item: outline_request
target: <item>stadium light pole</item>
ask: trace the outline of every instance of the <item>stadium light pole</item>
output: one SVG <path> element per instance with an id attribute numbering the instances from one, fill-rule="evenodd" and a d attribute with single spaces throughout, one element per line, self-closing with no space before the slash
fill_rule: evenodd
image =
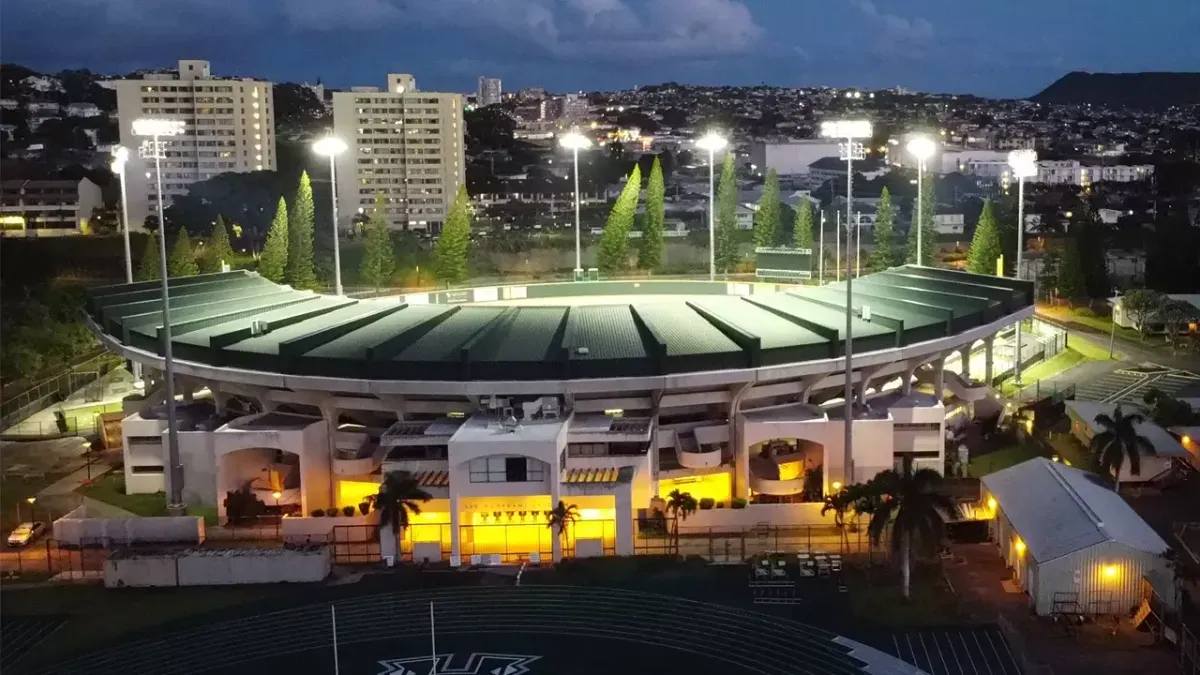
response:
<path id="1" fill-rule="evenodd" d="M 159 263 L 162 301 L 162 332 L 166 393 L 166 407 L 168 427 L 168 453 L 170 484 L 168 508 L 172 515 L 183 515 L 185 507 L 182 500 L 182 485 L 183 479 L 178 446 L 178 428 L 175 411 L 174 367 L 173 361 L 169 297 L 165 224 L 161 166 L 161 160 L 165 155 L 165 144 L 160 138 L 182 135 L 185 131 L 185 121 L 174 119 L 139 118 L 133 121 L 132 132 L 135 136 L 149 136 L 151 140 L 142 142 L 138 153 L 144 158 L 154 158 L 157 201 L 160 259 Z"/>
<path id="2" fill-rule="evenodd" d="M 591 140 L 577 131 L 573 130 L 559 139 L 559 146 L 572 150 L 574 167 L 575 252 L 575 280 L 581 279 L 582 274 L 581 251 L 580 195 L 579 180 L 579 166 L 578 159 L 580 150 L 590 148 Z"/>
<path id="3" fill-rule="evenodd" d="M 335 136 L 329 135 L 314 143 L 312 148 L 317 154 L 328 157 L 330 169 L 331 189 L 331 199 L 333 238 L 333 254 L 335 266 L 335 293 L 339 296 L 343 295 L 343 290 L 341 277 L 339 236 L 337 206 L 336 164 L 335 158 L 347 149 L 347 144 Z"/>
<path id="4" fill-rule="evenodd" d="M 716 152 L 726 146 L 728 142 L 725 138 L 714 132 L 710 132 L 696 142 L 697 147 L 708 151 L 709 157 L 710 183 L 709 226 L 709 261 L 710 281 L 715 280 L 715 169 L 714 164 Z"/>
<path id="5" fill-rule="evenodd" d="M 117 145 L 111 149 L 112 159 L 109 169 L 118 176 L 120 192 L 120 203 L 125 261 L 126 283 L 133 283 L 133 276 L 129 224 L 126 176 L 125 171 L 129 156 L 129 149 L 123 146 Z M 142 375 L 142 366 L 140 362 L 132 361 L 132 368 L 135 388 L 144 386 Z"/>
<path id="6" fill-rule="evenodd" d="M 819 286 L 823 286 L 823 275 L 824 271 L 823 262 L 824 247 L 823 240 L 825 221 L 825 213 L 823 208 L 820 213 L 820 228 L 818 238 L 818 259 L 819 281 Z"/>
<path id="7" fill-rule="evenodd" d="M 865 149 L 861 139 L 869 139 L 872 133 L 871 123 L 866 120 L 842 120 L 821 123 L 821 133 L 822 137 L 842 139 L 840 154 L 847 164 L 847 249 L 849 249 L 849 230 L 853 209 L 852 189 L 853 183 L 853 160 L 865 158 Z M 854 480 L 853 465 L 853 437 L 852 430 L 854 417 L 853 404 L 852 332 L 853 324 L 851 269 L 847 255 L 846 268 L 847 279 L 846 290 L 846 325 L 844 337 L 845 376 L 844 397 L 844 433 L 843 484 L 852 484 Z"/>
<path id="8" fill-rule="evenodd" d="M 1023 235 L 1025 227 L 1024 218 L 1024 185 L 1025 179 L 1037 175 L 1037 154 L 1035 150 L 1026 149 L 1011 151 L 1008 156 L 1008 163 L 1018 180 L 1018 237 L 1014 278 L 1020 279 L 1023 248 Z M 1021 384 L 1021 347 L 1022 327 L 1019 320 L 1016 325 L 1014 359 L 1014 384 Z"/>
<path id="9" fill-rule="evenodd" d="M 909 141 L 906 147 L 909 153 L 913 155 L 918 161 L 918 189 L 916 223 L 917 234 L 916 263 L 920 267 L 923 263 L 922 257 L 923 247 L 922 239 L 923 235 L 922 223 L 923 219 L 923 176 L 926 166 L 926 161 L 937 151 L 934 143 L 929 137 L 922 135 L 915 137 Z"/>

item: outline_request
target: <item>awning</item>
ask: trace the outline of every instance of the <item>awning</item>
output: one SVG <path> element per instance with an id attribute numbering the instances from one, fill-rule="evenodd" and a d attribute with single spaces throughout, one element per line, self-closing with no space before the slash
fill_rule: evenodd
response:
<path id="1" fill-rule="evenodd" d="M 440 488 L 448 487 L 449 483 L 449 478 L 448 471 L 421 471 L 413 473 L 413 477 L 421 487 Z"/>
<path id="2" fill-rule="evenodd" d="M 632 478 L 633 471 L 632 467 L 589 468 L 568 469 L 563 472 L 562 482 L 569 485 L 596 484 L 607 484 L 629 482 Z"/>

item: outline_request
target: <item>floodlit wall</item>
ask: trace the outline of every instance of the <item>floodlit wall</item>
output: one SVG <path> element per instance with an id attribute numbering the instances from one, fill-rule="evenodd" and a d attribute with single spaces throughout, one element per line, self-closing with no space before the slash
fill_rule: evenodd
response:
<path id="1" fill-rule="evenodd" d="M 227 585 L 269 583 L 310 583 L 322 581 L 330 573 L 332 560 L 328 546 L 301 549 L 232 549 L 190 550 L 168 553 L 116 556 L 106 561 L 104 573 L 105 586 L 110 588 L 129 587 Z"/>
<path id="2" fill-rule="evenodd" d="M 346 528 L 337 532 L 338 541 L 373 541 L 378 537 L 375 528 L 379 523 L 379 515 L 377 511 L 365 516 L 358 515 L 351 517 L 340 516 L 334 517 L 285 517 L 280 521 L 281 535 L 285 543 L 290 544 L 322 543 L 333 540 L 335 527 L 342 526 Z"/>
<path id="3" fill-rule="evenodd" d="M 199 544 L 205 540 L 204 519 L 198 516 L 118 518 L 86 518 L 86 510 L 81 507 L 53 523 L 54 538 L 63 546 L 79 546 L 102 544 L 176 543 Z"/>
<path id="4" fill-rule="evenodd" d="M 742 509 L 727 508 L 699 510 L 689 516 L 681 526 L 686 529 L 707 528 L 735 530 L 740 531 L 744 528 L 765 524 L 770 526 L 833 525 L 833 513 L 823 517 L 820 512 L 823 505 L 819 502 L 805 503 L 770 504 L 751 504 Z"/>

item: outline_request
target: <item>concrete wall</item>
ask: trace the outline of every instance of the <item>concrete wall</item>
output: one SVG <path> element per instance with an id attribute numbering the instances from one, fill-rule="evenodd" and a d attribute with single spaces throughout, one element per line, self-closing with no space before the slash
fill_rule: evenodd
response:
<path id="1" fill-rule="evenodd" d="M 833 525 L 833 512 L 824 517 L 820 514 L 822 503 L 808 503 L 776 504 L 751 504 L 743 509 L 735 509 L 731 508 L 700 510 L 690 516 L 681 524 L 681 528 L 724 528 L 732 530 L 739 530 L 765 523 L 772 526 L 819 525 Z"/>
<path id="2" fill-rule="evenodd" d="M 264 583 L 309 583 L 322 581 L 330 573 L 332 561 L 329 547 L 315 547 L 303 550 L 283 549 L 235 549 L 189 550 L 172 553 L 112 557 L 105 563 L 104 576 L 105 586 L 110 588 L 123 587 L 230 585 Z"/>
<path id="3" fill-rule="evenodd" d="M 376 537 L 375 528 L 379 523 L 379 512 L 372 512 L 366 516 L 359 515 L 352 517 L 285 517 L 280 521 L 281 533 L 284 542 L 290 544 L 321 543 L 333 540 L 335 526 L 355 526 L 339 531 L 339 541 L 373 541 Z"/>
<path id="4" fill-rule="evenodd" d="M 180 543 L 199 544 L 205 540 L 205 527 L 203 518 L 196 516 L 170 517 L 108 518 L 90 518 L 83 516 L 82 509 L 78 509 L 53 523 L 54 538 L 63 546 L 75 546 L 108 543 L 133 544 L 138 543 Z"/>

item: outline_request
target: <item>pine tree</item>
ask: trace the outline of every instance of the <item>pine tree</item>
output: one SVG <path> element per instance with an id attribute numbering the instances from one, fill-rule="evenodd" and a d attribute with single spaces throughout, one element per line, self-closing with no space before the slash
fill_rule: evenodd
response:
<path id="1" fill-rule="evenodd" d="M 934 180 L 932 174 L 926 174 L 923 178 L 921 193 L 922 206 L 921 223 L 916 223 L 916 216 L 917 204 L 913 203 L 913 226 L 909 228 L 906 261 L 910 264 L 915 264 L 917 260 L 917 231 L 920 226 L 922 234 L 921 238 L 922 249 L 921 263 L 926 266 L 933 266 L 937 234 L 934 222 L 936 207 Z"/>
<path id="2" fill-rule="evenodd" d="M 995 275 L 996 271 L 996 262 L 1002 254 L 1002 249 L 999 230 L 996 224 L 991 200 L 985 200 L 981 214 L 970 246 L 967 264 L 967 271 L 978 274 Z"/>
<path id="3" fill-rule="evenodd" d="M 811 203 L 806 199 L 802 199 L 796 210 L 796 214 L 793 231 L 793 244 L 796 248 L 807 249 L 814 249 L 813 216 Z"/>
<path id="4" fill-rule="evenodd" d="M 716 199 L 715 241 L 713 254 L 716 270 L 725 273 L 734 270 L 739 260 L 739 255 L 736 238 L 736 225 L 738 186 L 735 173 L 733 153 L 727 153 L 722 169 Z"/>
<path id="5" fill-rule="evenodd" d="M 222 216 L 218 214 L 214 225 L 213 232 L 205 246 L 199 261 L 200 272 L 207 274 L 221 272 L 223 264 L 232 262 L 233 254 L 225 222 Z"/>
<path id="6" fill-rule="evenodd" d="M 894 264 L 895 254 L 894 211 L 889 189 L 885 186 L 882 190 L 880 199 L 877 205 L 877 215 L 874 230 L 874 248 L 869 255 L 867 266 L 868 272 L 878 272 L 889 268 Z"/>
<path id="7" fill-rule="evenodd" d="M 467 260 L 471 222 L 471 213 L 466 188 L 460 187 L 449 212 L 443 228 L 434 248 L 433 255 L 434 272 L 437 278 L 449 285 L 463 283 L 468 278 Z"/>
<path id="8" fill-rule="evenodd" d="M 606 274 L 614 274 L 624 270 L 628 262 L 628 244 L 629 236 L 635 216 L 641 187 L 640 166 L 634 165 L 625 186 L 616 201 L 601 236 L 598 253 L 598 268 Z"/>
<path id="9" fill-rule="evenodd" d="M 161 278 L 160 273 L 160 257 L 159 244 L 156 233 L 145 236 L 146 244 L 139 261 L 135 276 L 135 281 L 142 281 L 157 280 Z"/>
<path id="10" fill-rule="evenodd" d="M 757 209 L 754 215 L 753 232 L 753 238 L 754 248 L 775 246 L 778 239 L 780 212 L 780 189 L 777 175 L 774 169 L 769 169 Z"/>
<path id="11" fill-rule="evenodd" d="M 317 282 L 313 265 L 313 244 L 314 210 L 311 183 L 306 171 L 302 172 L 296 194 L 288 220 L 289 239 L 287 277 L 288 282 L 293 288 L 302 289 L 316 288 Z"/>
<path id="12" fill-rule="evenodd" d="M 664 253 L 665 188 L 662 166 L 657 155 L 653 162 L 646 190 L 646 207 L 644 224 L 638 252 L 638 267 L 649 272 L 657 271 L 663 263 Z"/>
<path id="13" fill-rule="evenodd" d="M 283 283 L 285 276 L 288 257 L 288 246 L 289 242 L 287 208 L 285 200 L 280 196 L 275 215 L 267 235 L 265 244 L 259 259 L 258 271 L 261 276 L 276 283 Z"/>
<path id="14" fill-rule="evenodd" d="M 389 282 L 395 268 L 395 256 L 382 195 L 377 193 L 374 206 L 369 220 L 365 227 L 364 242 L 364 253 L 360 268 L 360 275 L 362 282 L 374 288 L 377 292 Z"/>
<path id="15" fill-rule="evenodd" d="M 1087 294 L 1083 264 L 1080 255 L 1078 239 L 1070 236 L 1066 241 L 1058 262 L 1057 287 L 1057 292 L 1059 296 L 1073 302 L 1085 298 Z"/>
<path id="16" fill-rule="evenodd" d="M 186 228 L 180 228 L 177 234 L 168 259 L 168 275 L 172 278 L 198 275 L 199 271 L 191 245 L 189 236 Z"/>

